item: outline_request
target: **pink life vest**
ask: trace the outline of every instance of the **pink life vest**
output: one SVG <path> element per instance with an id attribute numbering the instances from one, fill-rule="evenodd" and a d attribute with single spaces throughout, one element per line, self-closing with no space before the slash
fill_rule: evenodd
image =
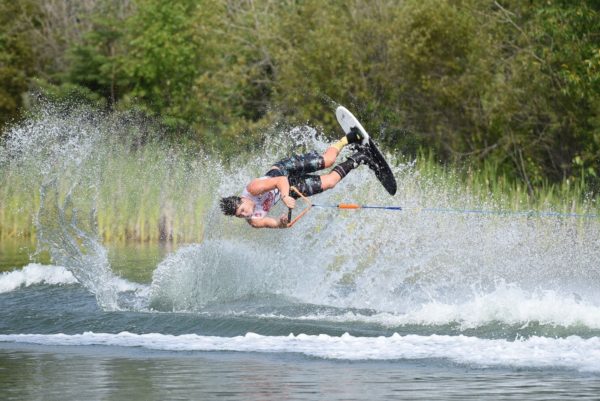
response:
<path id="1" fill-rule="evenodd" d="M 254 210 L 252 216 L 249 218 L 254 219 L 263 218 L 267 215 L 270 210 L 280 199 L 280 194 L 278 189 L 274 189 L 264 193 L 260 195 L 255 196 L 248 192 L 247 188 L 244 188 L 243 192 L 241 196 L 249 199 L 254 202 Z M 264 179 L 269 177 L 262 177 L 259 179 Z"/>

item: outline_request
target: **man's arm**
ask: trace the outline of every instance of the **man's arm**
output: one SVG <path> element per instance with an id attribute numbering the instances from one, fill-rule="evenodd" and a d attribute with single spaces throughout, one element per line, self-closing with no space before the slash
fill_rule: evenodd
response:
<path id="1" fill-rule="evenodd" d="M 295 200 L 289 196 L 290 186 L 287 177 L 282 176 L 280 177 L 274 177 L 255 179 L 250 182 L 247 187 L 248 192 L 255 196 L 259 195 L 276 188 L 278 189 L 282 199 L 286 206 L 290 208 L 295 208 Z"/>
<path id="2" fill-rule="evenodd" d="M 247 189 L 251 194 L 257 196 L 262 194 L 273 189 L 277 188 L 282 195 L 288 195 L 290 190 L 288 179 L 284 175 L 279 177 L 273 177 L 254 179 L 248 184 Z"/>
<path id="3" fill-rule="evenodd" d="M 287 228 L 288 221 L 287 216 L 283 215 L 278 219 L 267 217 L 256 219 L 247 219 L 248 224 L 255 228 Z"/>

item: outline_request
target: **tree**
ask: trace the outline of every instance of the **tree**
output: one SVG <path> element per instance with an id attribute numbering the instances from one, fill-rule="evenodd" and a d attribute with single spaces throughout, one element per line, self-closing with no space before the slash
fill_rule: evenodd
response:
<path id="1" fill-rule="evenodd" d="M 0 130 L 8 123 L 18 118 L 23 104 L 23 95 L 28 87 L 28 78 L 32 75 L 35 61 L 25 25 L 23 21 L 25 16 L 37 12 L 33 2 L 14 2 L 3 0 L 0 3 Z"/>
<path id="2" fill-rule="evenodd" d="M 84 87 L 108 100 L 108 104 L 112 106 L 133 86 L 132 82 L 128 81 L 123 70 L 123 63 L 127 56 L 127 47 L 123 39 L 125 34 L 124 21 L 134 13 L 134 6 L 127 2 L 107 0 L 99 5 L 93 15 L 88 17 L 92 27 L 82 38 L 81 43 L 75 44 L 69 51 L 69 57 L 70 63 L 68 71 L 69 81 Z"/>
<path id="3" fill-rule="evenodd" d="M 526 3 L 514 1 L 495 2 L 497 61 L 495 66 L 497 78 L 486 94 L 490 124 L 490 132 L 495 132 L 502 142 L 496 153 L 504 152 L 515 167 L 522 179 L 532 188 L 548 179 L 553 181 L 584 176 L 592 179 L 599 165 L 600 145 L 598 138 L 599 92 L 599 62 L 597 34 L 600 28 L 599 7 L 592 2 L 551 1 Z"/>
<path id="4" fill-rule="evenodd" d="M 195 15 L 201 5 L 196 0 L 177 0 L 169 3 L 159 0 L 137 0 L 136 5 L 137 12 L 127 19 L 125 41 L 128 47 L 122 66 L 125 78 L 133 85 L 125 98 L 126 105 L 139 105 L 152 114 L 162 116 L 166 120 L 174 123 L 186 117 L 187 104 L 203 55 L 195 31 Z"/>

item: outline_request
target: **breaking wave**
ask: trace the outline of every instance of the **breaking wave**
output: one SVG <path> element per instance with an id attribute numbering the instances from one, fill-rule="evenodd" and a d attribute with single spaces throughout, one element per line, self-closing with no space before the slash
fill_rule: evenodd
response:
<path id="1" fill-rule="evenodd" d="M 64 267 L 51 265 L 43 265 L 35 263 L 31 263 L 21 269 L 16 269 L 9 272 L 0 273 L 0 293 L 10 292 L 20 288 L 38 284 L 61 285 L 75 284 L 77 281 L 70 271 Z"/>
<path id="2" fill-rule="evenodd" d="M 43 335 L 28 334 L 0 335 L 0 342 L 12 342 L 59 346 L 99 346 L 140 347 L 151 350 L 178 352 L 209 351 L 257 352 L 278 353 L 297 353 L 316 358 L 359 361 L 364 360 L 408 360 L 439 359 L 462 365 L 485 368 L 499 367 L 565 369 L 586 372 L 600 372 L 600 338 L 583 339 L 576 336 L 561 338 L 532 337 L 513 341 L 481 339 L 476 337 L 435 335 L 429 336 L 410 335 L 402 336 L 397 334 L 387 337 L 356 337 L 346 334 L 341 336 L 315 335 L 264 336 L 252 333 L 243 336 L 229 337 L 202 336 L 193 334 L 179 335 L 120 333 L 116 334 L 87 332 L 82 334 L 72 335 L 61 334 Z"/>

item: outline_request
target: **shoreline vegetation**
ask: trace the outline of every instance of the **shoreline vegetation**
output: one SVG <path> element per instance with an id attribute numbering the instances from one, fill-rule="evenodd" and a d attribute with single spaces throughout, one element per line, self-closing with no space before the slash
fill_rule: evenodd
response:
<path id="1" fill-rule="evenodd" d="M 135 122 L 126 129 L 104 127 L 105 154 L 93 161 L 103 172 L 101 181 L 94 181 L 98 231 L 105 242 L 200 241 L 203 230 L 203 215 L 213 202 L 202 189 L 206 178 L 192 172 L 205 166 L 198 161 L 198 153 L 220 165 L 240 156 L 249 157 L 263 146 L 272 127 L 280 121 L 289 126 L 316 125 L 331 140 L 339 131 L 332 111 L 339 102 L 352 110 L 388 153 L 405 155 L 395 163 L 414 163 L 412 169 L 430 184 L 435 183 L 446 191 L 466 194 L 475 208 L 518 211 L 539 210 L 566 213 L 597 213 L 600 184 L 600 5 L 597 1 L 539 0 L 389 0 L 375 1 L 173 0 L 78 0 L 0 0 L 0 153 L 12 132 L 36 121 L 47 103 L 54 109 L 73 104 L 96 110 L 89 119 L 118 115 Z M 21 238 L 35 241 L 34 219 L 40 202 L 40 172 L 50 167 L 38 165 L 46 156 L 43 142 L 29 149 L 31 159 L 25 167 L 0 162 L 0 239 Z M 128 130 L 154 131 L 152 142 L 137 133 L 129 135 Z"/>
<path id="2" fill-rule="evenodd" d="M 15 127 L 0 150 L 0 239 L 18 239 L 36 241 L 36 219 L 43 192 L 55 190 L 60 194 L 56 201 L 63 203 L 68 194 L 74 192 L 73 201 L 76 210 L 95 213 L 95 230 L 105 242 L 201 241 L 203 233 L 203 215 L 212 201 L 206 188 L 211 186 L 212 176 L 203 173 L 211 164 L 203 154 L 180 146 L 170 146 L 160 140 L 160 126 L 135 118 L 127 113 L 103 113 L 88 107 L 69 105 L 65 111 L 63 105 L 42 104 L 36 117 L 32 116 L 25 124 Z"/>
<path id="3" fill-rule="evenodd" d="M 126 165 L 122 172 L 130 173 L 128 182 L 108 179 L 112 184 L 100 188 L 97 209 L 97 226 L 99 235 L 104 242 L 157 242 L 161 241 L 184 242 L 201 242 L 203 235 L 203 217 L 212 200 L 192 189 L 192 185 L 178 189 L 176 193 L 171 192 L 170 200 L 161 202 L 160 194 L 168 185 L 167 178 L 170 174 L 177 175 L 183 174 L 182 170 L 172 171 L 159 179 L 140 173 L 135 161 L 114 161 Z M 537 190 L 534 197 L 530 195 L 525 185 L 497 175 L 492 166 L 484 170 L 471 170 L 461 172 L 451 167 L 443 168 L 431 158 L 416 158 L 414 168 L 422 178 L 428 177 L 453 192 L 470 194 L 473 199 L 469 205 L 453 205 L 456 209 L 472 208 L 470 209 L 515 212 L 551 212 L 569 214 L 600 214 L 597 199 L 589 196 L 579 182 L 571 183 L 549 184 Z M 4 173 L 0 179 L 0 240 L 15 239 L 36 242 L 34 219 L 40 204 L 39 190 L 22 191 L 17 188 L 30 188 L 32 182 L 22 183 L 23 177 Z M 476 205 L 493 204 L 498 206 L 490 209 Z M 510 215 L 506 218 L 524 218 Z M 144 182 L 141 192 L 139 184 Z"/>
<path id="4" fill-rule="evenodd" d="M 215 187 L 216 183 L 207 183 L 205 174 L 196 174 L 207 168 L 206 164 L 198 163 L 195 158 L 171 148 L 149 144 L 133 151 L 125 147 L 113 147 L 105 154 L 106 160 L 94 161 L 104 169 L 101 179 L 95 181 L 93 192 L 97 229 L 100 238 L 106 243 L 147 242 L 202 242 L 205 214 L 212 206 L 211 191 L 207 186 Z M 414 160 L 396 159 L 395 171 L 403 176 L 407 190 L 422 185 L 434 188 L 446 198 L 445 207 L 509 212 L 504 218 L 528 218 L 524 216 L 512 216 L 510 212 L 546 212 L 588 214 L 600 214 L 597 198 L 590 197 L 581 181 L 570 182 L 566 180 L 558 184 L 550 183 L 536 189 L 534 196 L 530 195 L 526 185 L 499 174 L 496 166 L 490 164 L 478 170 L 457 166 L 441 166 L 432 154 L 421 153 Z M 15 239 L 35 243 L 35 217 L 40 205 L 41 180 L 39 175 L 16 169 L 4 169 L 0 177 L 0 240 Z M 397 199 L 390 198 L 391 203 L 400 205 Z M 425 206 L 436 207 L 435 200 L 428 200 L 433 203 Z M 462 198 L 467 204 L 458 203 Z M 68 192 L 66 186 L 61 192 Z M 251 153 L 242 157 L 252 157 Z"/>

